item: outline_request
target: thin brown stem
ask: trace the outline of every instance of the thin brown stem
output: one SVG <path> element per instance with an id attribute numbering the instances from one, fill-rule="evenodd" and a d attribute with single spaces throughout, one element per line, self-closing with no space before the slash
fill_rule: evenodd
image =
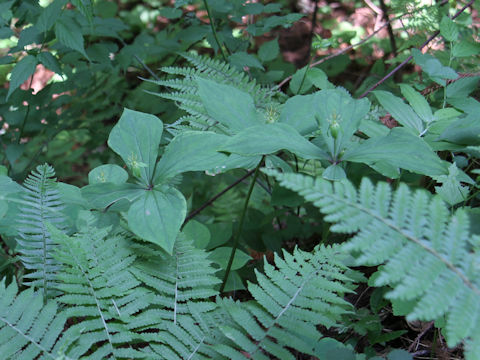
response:
<path id="1" fill-rule="evenodd" d="M 358 98 L 363 98 L 391 77 L 411 60 L 413 59 L 413 55 L 411 55 L 408 57 L 397 66 L 384 77 L 363 93 Z M 422 50 L 426 46 L 434 39 L 439 35 L 440 31 L 438 30 L 433 34 L 417 49 Z M 464 6 L 451 18 L 452 20 L 459 16 L 466 9 L 471 6 L 475 2 L 472 0 Z"/>
<path id="2" fill-rule="evenodd" d="M 265 154 L 259 162 L 254 171 L 254 175 L 245 200 L 243 209 L 240 218 L 239 225 L 235 234 L 234 239 L 232 246 L 232 250 L 230 256 L 225 273 L 219 292 L 221 293 L 224 291 L 233 262 L 237 248 L 239 243 L 239 239 L 242 231 L 244 222 L 246 215 L 250 198 L 258 176 L 260 167 L 265 159 Z"/>
<path id="3" fill-rule="evenodd" d="M 245 175 L 238 179 L 233 183 L 228 186 L 220 192 L 211 198 L 203 204 L 198 208 L 194 210 L 186 217 L 182 227 L 186 225 L 186 223 L 192 219 L 209 206 L 215 201 L 226 193 L 240 183 L 246 179 L 250 176 L 256 171 L 254 170 L 249 170 Z"/>

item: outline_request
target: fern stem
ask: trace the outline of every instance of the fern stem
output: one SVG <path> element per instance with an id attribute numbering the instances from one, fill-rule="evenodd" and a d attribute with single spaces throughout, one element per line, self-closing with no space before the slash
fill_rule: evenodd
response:
<path id="1" fill-rule="evenodd" d="M 225 273 L 219 292 L 222 293 L 224 290 L 232 265 L 233 261 L 239 241 L 240 236 L 243 226 L 250 198 L 259 173 L 259 169 L 265 159 L 265 155 L 263 155 L 260 161 L 257 165 L 249 188 L 240 219 L 239 226 L 235 235 L 233 244 L 232 249 Z"/>
<path id="2" fill-rule="evenodd" d="M 212 18 L 211 13 L 207 0 L 203 0 L 204 5 L 207 12 L 210 24 L 214 38 L 220 51 L 224 61 L 228 62 L 226 55 L 218 38 L 217 33 L 216 31 L 213 16 Z"/>

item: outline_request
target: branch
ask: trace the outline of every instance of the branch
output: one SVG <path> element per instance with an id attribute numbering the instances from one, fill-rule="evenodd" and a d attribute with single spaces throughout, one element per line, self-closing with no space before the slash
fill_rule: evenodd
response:
<path id="1" fill-rule="evenodd" d="M 356 43 L 336 52 L 325 57 L 316 62 L 312 62 L 309 66 L 311 68 L 320 64 L 335 57 L 339 56 L 355 47 L 362 45 L 388 25 L 390 22 L 386 23 L 380 27 L 371 34 L 357 43 Z M 292 79 L 293 75 L 290 75 L 277 85 L 274 89 L 279 89 L 282 87 Z"/>
<path id="2" fill-rule="evenodd" d="M 244 175 L 244 176 L 238 179 L 233 183 L 217 194 L 211 198 L 206 202 L 198 208 L 194 210 L 186 217 L 182 226 L 183 228 L 186 224 L 186 223 L 196 216 L 202 211 L 209 206 L 220 197 L 247 178 L 252 175 L 255 171 L 254 169 L 249 171 Z"/>
<path id="3" fill-rule="evenodd" d="M 414 57 L 411 55 L 403 61 L 389 73 L 383 78 L 358 97 L 363 98 L 380 85 L 387 80 L 393 75 L 410 61 Z M 434 34 L 429 37 L 418 49 L 421 50 L 431 42 L 440 32 L 438 29 Z M 464 6 L 451 18 L 452 20 L 456 18 L 466 9 L 471 6 L 475 2 L 472 0 Z"/>

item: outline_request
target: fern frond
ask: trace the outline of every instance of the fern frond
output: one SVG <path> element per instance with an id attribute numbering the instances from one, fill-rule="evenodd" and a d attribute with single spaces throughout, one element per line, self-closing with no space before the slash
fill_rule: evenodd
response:
<path id="1" fill-rule="evenodd" d="M 15 282 L 6 287 L 4 278 L 0 283 L 0 353 L 2 359 L 58 359 L 75 339 L 72 332 L 64 332 L 64 328 L 67 318 L 64 312 L 59 312 L 56 301 L 50 300 L 44 305 L 39 293 L 30 288 L 18 294 L 18 288 Z"/>
<path id="2" fill-rule="evenodd" d="M 242 303 L 227 299 L 219 299 L 218 304 L 232 321 L 221 324 L 220 329 L 230 341 L 211 346 L 219 353 L 229 359 L 268 359 L 272 357 L 288 360 L 297 358 L 289 349 L 293 349 L 305 354 L 313 355 L 317 344 L 322 335 L 317 328 L 317 324 L 329 327 L 335 326 L 343 314 L 352 306 L 343 299 L 343 294 L 350 291 L 346 285 L 351 281 L 344 273 L 348 270 L 338 249 L 320 246 L 312 254 L 296 249 L 292 255 L 284 252 L 284 259 L 277 255 L 275 259 L 275 266 L 265 263 L 265 274 L 256 271 L 258 284 L 249 284 L 248 289 L 256 301 Z"/>
<path id="3" fill-rule="evenodd" d="M 103 359 L 111 356 L 123 358 L 140 358 L 144 356 L 141 351 L 125 346 L 142 338 L 140 334 L 126 324 L 132 324 L 135 314 L 148 307 L 151 299 L 149 292 L 139 286 L 140 282 L 130 273 L 129 269 L 135 261 L 135 256 L 127 241 L 119 235 L 109 235 L 109 229 L 98 229 L 91 227 L 92 220 L 89 225 L 74 237 L 70 237 L 51 227 L 52 236 L 62 245 L 56 256 L 64 265 L 58 276 L 60 282 L 58 287 L 64 294 L 57 298 L 59 302 L 70 306 L 64 311 L 69 318 L 76 318 L 80 322 L 72 326 L 72 329 L 81 329 L 82 335 L 75 347 L 69 351 L 68 355 L 77 358 L 88 352 L 88 359 Z"/>
<path id="4" fill-rule="evenodd" d="M 204 251 L 194 247 L 193 241 L 184 234 L 180 233 L 175 243 L 172 257 L 160 251 L 149 248 L 145 251 L 143 259 L 138 261 L 136 266 L 131 270 L 137 279 L 141 281 L 158 294 L 154 298 L 152 303 L 161 306 L 164 310 L 166 315 L 163 319 L 176 322 L 178 314 L 189 314 L 189 308 L 193 303 L 205 301 L 219 293 L 214 288 L 220 281 L 215 275 L 216 270 L 211 265 L 211 261 L 207 259 L 208 254 Z"/>
<path id="5" fill-rule="evenodd" d="M 151 94 L 177 102 L 180 108 L 184 110 L 190 115 L 198 117 L 207 124 L 209 129 L 224 132 L 216 122 L 209 117 L 198 94 L 197 78 L 207 78 L 216 82 L 233 86 L 251 95 L 257 108 L 263 110 L 270 108 L 275 108 L 279 105 L 272 99 L 277 92 L 271 88 L 266 87 L 259 85 L 256 81 L 249 78 L 247 74 L 220 60 L 211 59 L 207 57 L 186 53 L 181 55 L 194 66 L 191 68 L 169 67 L 161 68 L 165 73 L 176 76 L 177 78 L 157 81 L 153 80 L 145 80 L 172 90 L 172 92 L 165 93 L 149 92 Z M 183 125 L 192 118 L 188 117 L 181 121 Z M 198 125 L 187 122 L 188 125 L 198 128 Z M 200 128 L 206 127 L 202 124 Z M 174 126 L 170 124 L 170 129 Z"/>
<path id="6" fill-rule="evenodd" d="M 26 285 L 37 287 L 42 291 L 44 300 L 55 295 L 56 279 L 56 274 L 59 268 L 58 262 L 53 257 L 54 249 L 56 245 L 52 240 L 49 232 L 44 225 L 49 222 L 63 229 L 65 220 L 62 214 L 63 205 L 60 199 L 60 194 L 57 188 L 54 169 L 50 165 L 44 164 L 36 168 L 27 178 L 24 183 L 25 196 L 23 196 L 24 204 L 30 204 L 21 206 L 21 212 L 18 221 L 18 231 L 19 237 L 17 241 L 19 245 L 20 258 L 26 269 L 30 271 L 24 276 Z"/>
<path id="7" fill-rule="evenodd" d="M 214 287 L 221 282 L 215 275 L 216 270 L 211 266 L 211 261 L 207 258 L 208 254 L 203 250 L 195 248 L 192 240 L 183 233 L 180 233 L 175 243 L 175 247 L 171 256 L 150 246 L 137 246 L 136 253 L 140 255 L 136 264 L 131 270 L 135 277 L 144 283 L 155 295 L 152 300 L 152 306 L 145 312 L 137 317 L 134 321 L 146 331 L 144 339 L 148 341 L 150 350 L 161 359 L 172 360 L 179 359 L 212 359 L 214 354 L 213 350 L 209 350 L 206 346 L 213 338 L 212 334 L 217 325 L 210 320 L 209 313 L 216 309 L 216 304 L 208 299 L 218 294 Z"/>
<path id="8" fill-rule="evenodd" d="M 322 210 L 326 221 L 334 223 L 331 231 L 356 234 L 343 248 L 357 255 L 358 264 L 371 265 L 383 264 L 375 282 L 377 286 L 390 285 L 393 289 L 386 297 L 395 300 L 407 300 L 416 304 L 406 319 L 434 320 L 446 317 L 445 335 L 449 346 L 454 346 L 465 339 L 467 359 L 478 359 L 480 352 L 480 282 L 480 267 L 479 236 L 469 234 L 469 216 L 461 209 L 452 214 L 441 199 L 424 191 L 411 192 L 403 183 L 393 194 L 389 185 L 383 182 L 375 186 L 365 177 L 357 191 L 348 181 L 332 184 L 324 180 L 293 174 L 282 174 L 272 171 L 266 171 L 270 175 L 275 176 L 281 185 L 297 192 Z"/>

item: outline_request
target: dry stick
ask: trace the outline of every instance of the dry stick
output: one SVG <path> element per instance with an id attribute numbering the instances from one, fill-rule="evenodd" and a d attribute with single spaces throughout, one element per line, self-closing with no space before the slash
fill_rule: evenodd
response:
<path id="1" fill-rule="evenodd" d="M 419 344 L 422 337 L 433 327 L 434 323 L 434 321 L 430 321 L 432 322 L 427 323 L 427 325 L 417 336 L 414 341 L 410 345 L 408 349 L 408 352 L 412 352 L 415 348 L 417 344 Z"/>
<path id="2" fill-rule="evenodd" d="M 321 64 L 326 61 L 343 54 L 353 48 L 363 44 L 366 42 L 388 25 L 384 24 L 364 39 L 357 43 L 349 46 L 341 50 L 327 56 L 323 58 L 318 61 L 312 63 L 308 66 L 311 68 L 320 64 Z M 280 88 L 292 79 L 292 75 L 286 78 L 275 87 L 276 88 Z"/>
<path id="3" fill-rule="evenodd" d="M 389 73 L 375 84 L 358 97 L 363 98 L 380 85 L 387 80 L 394 74 L 404 66 L 412 59 L 413 59 L 413 54 L 403 61 Z M 419 48 L 420 51 L 433 40 L 440 32 L 438 29 L 434 34 L 429 37 Z M 465 9 L 469 7 L 473 4 L 475 0 L 472 0 L 464 6 L 451 18 L 452 20 L 459 16 Z"/>
<path id="4" fill-rule="evenodd" d="M 182 227 L 185 226 L 188 221 L 189 221 L 210 205 L 220 197 L 247 178 L 252 175 L 255 171 L 254 169 L 249 171 L 243 176 L 220 192 L 211 198 L 206 202 L 198 208 L 194 210 L 186 217 L 182 226 Z"/>

